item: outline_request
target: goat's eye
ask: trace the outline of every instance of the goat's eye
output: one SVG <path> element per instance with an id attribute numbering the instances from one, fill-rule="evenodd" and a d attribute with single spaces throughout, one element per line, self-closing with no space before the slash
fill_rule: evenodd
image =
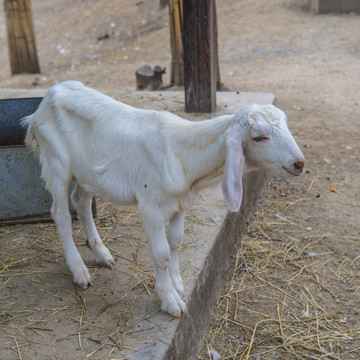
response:
<path id="1" fill-rule="evenodd" d="M 269 138 L 265 136 L 258 136 L 251 139 L 257 142 L 266 141 L 264 140 L 269 140 Z"/>

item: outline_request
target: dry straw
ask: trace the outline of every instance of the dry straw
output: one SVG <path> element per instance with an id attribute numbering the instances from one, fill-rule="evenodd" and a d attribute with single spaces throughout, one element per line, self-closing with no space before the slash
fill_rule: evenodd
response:
<path id="1" fill-rule="evenodd" d="M 38 349 L 49 348 L 49 354 L 60 355 L 64 358 L 75 351 L 84 358 L 95 358 L 108 359 L 117 358 L 126 359 L 118 352 L 125 349 L 134 351 L 154 345 L 156 336 L 170 343 L 164 326 L 152 318 L 159 310 L 159 306 L 155 306 L 153 312 L 143 315 L 139 310 L 138 300 L 142 296 L 153 296 L 154 274 L 151 259 L 145 261 L 139 251 L 148 254 L 146 238 L 142 231 L 140 214 L 133 208 L 117 208 L 110 204 L 100 202 L 97 207 L 98 215 L 95 221 L 106 244 L 121 264 L 112 270 L 114 276 L 125 277 L 127 286 L 115 291 L 105 285 L 98 284 L 84 292 L 70 282 L 72 277 L 65 263 L 61 244 L 58 240 L 54 224 L 19 225 L 0 228 L 0 348 L 5 359 L 20 359 L 37 356 Z M 155 335 L 148 341 L 140 341 L 137 347 L 128 346 L 123 340 L 124 334 L 141 324 L 141 328 L 135 332 L 147 331 Z M 86 255 L 85 243 L 79 223 L 74 220 L 73 227 L 74 241 L 82 253 Z M 92 261 L 84 259 L 94 277 L 106 270 L 100 268 Z M 121 242 L 125 242 L 127 246 L 122 246 Z M 90 307 L 88 301 L 93 301 Z"/>
<path id="2" fill-rule="evenodd" d="M 340 360 L 360 358 L 359 278 L 360 272 L 359 256 L 352 258 L 351 252 L 341 254 L 331 245 L 335 242 L 343 242 L 345 246 L 355 238 L 325 232 L 314 228 L 303 218 L 309 218 L 318 212 L 311 191 L 314 181 L 301 192 L 302 196 L 291 194 L 291 190 L 280 190 L 270 186 L 249 225 L 247 233 L 235 257 L 233 271 L 225 292 L 219 303 L 206 342 L 206 347 L 198 358 L 203 358 L 206 349 L 215 349 L 222 354 L 222 359 L 282 360 L 303 359 L 335 359 Z"/>

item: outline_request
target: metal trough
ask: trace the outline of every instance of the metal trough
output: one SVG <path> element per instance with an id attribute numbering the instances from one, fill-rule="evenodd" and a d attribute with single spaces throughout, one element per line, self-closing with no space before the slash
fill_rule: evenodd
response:
<path id="1" fill-rule="evenodd" d="M 27 149 L 24 144 L 25 130 L 19 123 L 22 118 L 35 112 L 43 98 L 22 98 L 20 99 L 10 99 L 0 100 L 0 225 L 4 225 L 20 223 L 27 223 L 51 221 L 50 209 L 52 201 L 50 195 L 46 189 L 44 182 L 41 178 L 41 172 L 40 165 L 37 158 L 31 153 Z M 75 216 L 75 210 L 69 200 L 70 208 L 70 212 Z M 93 214 L 96 215 L 96 208 L 94 200 L 93 203 Z"/>

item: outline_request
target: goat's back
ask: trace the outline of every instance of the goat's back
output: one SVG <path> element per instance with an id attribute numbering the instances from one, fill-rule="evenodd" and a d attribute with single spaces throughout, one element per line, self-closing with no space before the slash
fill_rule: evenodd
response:
<path id="1" fill-rule="evenodd" d="M 193 123 L 166 112 L 137 109 L 106 96 L 75 81 L 67 81 L 52 87 L 44 98 L 36 112 L 23 120 L 23 124 L 28 126 L 27 144 L 40 150 L 40 162 L 43 168 L 43 176 L 46 180 L 54 176 L 49 169 L 57 162 L 63 172 L 75 177 L 78 182 L 96 195 L 107 199 L 111 196 L 113 201 L 123 203 L 134 202 L 136 191 L 147 178 L 147 186 L 152 183 L 159 190 L 164 187 L 180 187 L 184 180 L 180 174 L 181 161 L 172 152 L 173 134 L 177 134 L 180 128 L 189 127 Z M 115 200 L 113 188 L 123 188 Z"/>

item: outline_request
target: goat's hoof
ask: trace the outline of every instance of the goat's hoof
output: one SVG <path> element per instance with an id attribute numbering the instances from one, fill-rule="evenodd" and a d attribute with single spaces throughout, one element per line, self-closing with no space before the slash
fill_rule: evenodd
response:
<path id="1" fill-rule="evenodd" d="M 112 269 L 112 268 L 114 265 L 114 261 L 113 257 L 109 254 L 109 256 L 104 259 L 98 261 L 98 265 L 102 267 L 106 267 L 107 268 Z"/>
<path id="2" fill-rule="evenodd" d="M 74 276 L 73 280 L 75 284 L 84 289 L 85 289 L 89 286 L 91 286 L 91 277 L 85 265 L 83 263 L 83 265 L 80 269 L 76 269 L 76 273 L 75 271 L 73 272 Z"/>
<path id="3" fill-rule="evenodd" d="M 183 314 L 187 314 L 188 312 L 185 302 L 181 300 L 178 294 L 176 292 L 176 296 L 174 296 L 171 300 L 173 301 L 168 302 L 166 306 L 163 303 L 162 310 L 166 312 L 170 315 L 178 318 Z"/>
<path id="4" fill-rule="evenodd" d="M 176 311 L 174 312 L 168 312 L 168 314 L 174 317 L 180 318 L 181 314 L 181 312 Z"/>
<path id="5" fill-rule="evenodd" d="M 114 264 L 113 262 L 108 262 L 110 263 L 106 262 L 107 263 L 103 262 L 101 262 L 97 264 L 101 267 L 102 267 L 110 269 L 112 269 L 112 268 Z"/>
<path id="6" fill-rule="evenodd" d="M 75 285 L 85 290 L 86 289 L 90 286 L 92 286 L 92 285 L 91 281 L 87 281 L 83 282 L 75 281 L 75 278 L 73 281 Z"/>
<path id="7" fill-rule="evenodd" d="M 183 305 L 185 306 L 181 308 L 179 312 L 179 310 L 173 311 L 167 311 L 168 314 L 175 317 L 180 318 L 182 314 L 186 315 L 188 312 L 186 305 Z"/>
<path id="8" fill-rule="evenodd" d="M 97 262 L 99 266 L 104 267 L 111 269 L 115 262 L 114 259 L 110 253 L 109 250 L 104 247 L 104 251 L 101 254 L 97 254 L 96 259 Z"/>
<path id="9" fill-rule="evenodd" d="M 85 290 L 86 289 L 93 284 L 90 283 L 85 284 L 77 285 L 79 286 L 83 289 Z"/>

